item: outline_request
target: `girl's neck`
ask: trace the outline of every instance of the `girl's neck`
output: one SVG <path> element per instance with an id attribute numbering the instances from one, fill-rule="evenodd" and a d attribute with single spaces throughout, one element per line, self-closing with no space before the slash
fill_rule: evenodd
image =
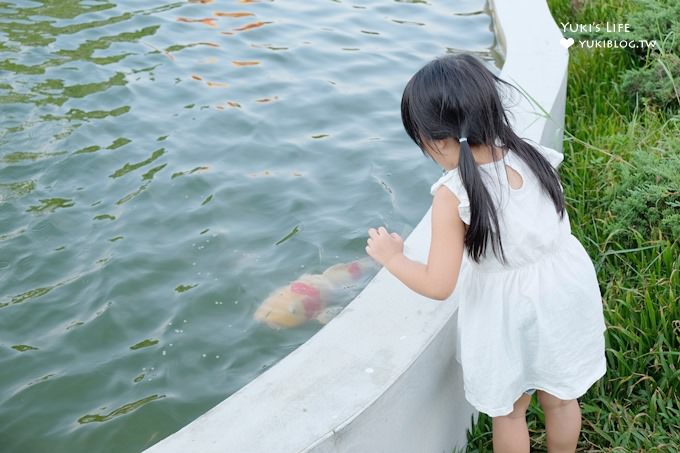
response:
<path id="1" fill-rule="evenodd" d="M 487 145 L 478 145 L 471 147 L 474 159 L 477 165 L 482 165 L 502 160 L 506 153 L 505 153 L 503 149 L 498 147 L 494 147 L 494 155 L 492 156 L 491 152 L 491 148 Z"/>
<path id="2" fill-rule="evenodd" d="M 460 155 L 460 145 L 457 140 L 450 138 L 434 141 L 430 147 L 430 155 L 445 171 L 449 171 L 458 167 Z M 504 154 L 502 148 L 481 144 L 483 145 L 475 145 L 470 147 L 475 161 L 478 165 L 484 165 L 502 159 Z"/>

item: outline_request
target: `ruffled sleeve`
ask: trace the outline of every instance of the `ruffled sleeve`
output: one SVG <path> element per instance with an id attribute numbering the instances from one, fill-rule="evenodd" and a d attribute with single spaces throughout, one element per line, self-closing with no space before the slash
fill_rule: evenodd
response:
<path id="1" fill-rule="evenodd" d="M 543 145 L 540 145 L 536 147 L 539 152 L 544 156 L 556 170 L 559 165 L 563 161 L 564 157 L 563 153 L 559 152 L 552 148 L 547 147 Z"/>
<path id="2" fill-rule="evenodd" d="M 447 172 L 432 185 L 430 191 L 432 196 L 440 186 L 444 185 L 458 198 L 459 202 L 458 208 L 460 217 L 463 222 L 468 225 L 470 224 L 470 205 L 468 196 L 458 172 L 457 169 L 452 169 Z"/>

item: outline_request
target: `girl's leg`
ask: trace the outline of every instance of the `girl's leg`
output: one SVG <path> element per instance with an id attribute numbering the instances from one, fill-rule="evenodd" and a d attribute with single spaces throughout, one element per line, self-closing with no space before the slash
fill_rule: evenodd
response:
<path id="1" fill-rule="evenodd" d="M 530 453 L 530 448 L 529 435 L 525 417 L 527 408 L 531 400 L 531 395 L 523 393 L 521 397 L 515 402 L 513 412 L 504 416 L 492 417 L 493 447 L 494 453 Z"/>
<path id="2" fill-rule="evenodd" d="M 548 453 L 575 453 L 581 428 L 581 412 L 577 399 L 569 400 L 562 400 L 548 393 L 541 390 L 537 390 L 538 399 L 544 412 L 546 429 Z"/>

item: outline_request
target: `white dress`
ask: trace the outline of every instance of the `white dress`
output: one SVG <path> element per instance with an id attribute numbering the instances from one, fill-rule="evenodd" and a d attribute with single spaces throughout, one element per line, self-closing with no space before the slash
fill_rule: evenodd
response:
<path id="1" fill-rule="evenodd" d="M 583 246 L 571 232 L 568 214 L 560 221 L 552 200 L 543 191 L 537 178 L 518 155 L 510 149 L 504 157 L 505 163 L 522 176 L 523 182 L 519 189 L 513 189 L 508 182 L 503 159 L 478 166 L 485 185 L 499 208 L 499 224 L 504 251 L 510 265 L 503 266 L 487 246 L 487 255 L 477 264 L 464 253 L 463 264 L 456 288 L 452 296 L 459 299 L 457 359 L 462 365 L 466 400 L 479 411 L 493 417 L 512 413 L 514 403 L 524 391 L 533 388 L 543 390 L 561 399 L 569 400 L 582 396 L 606 371 L 603 306 L 594 266 Z M 431 188 L 432 195 L 443 184 L 460 200 L 459 213 L 466 225 L 470 220 L 470 209 L 468 197 L 456 168 L 445 173 Z M 537 146 L 538 151 L 557 169 L 564 156 L 553 149 Z"/>

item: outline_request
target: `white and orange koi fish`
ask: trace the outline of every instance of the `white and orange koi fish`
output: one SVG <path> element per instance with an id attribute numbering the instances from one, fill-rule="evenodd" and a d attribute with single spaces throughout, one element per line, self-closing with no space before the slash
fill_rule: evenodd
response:
<path id="1" fill-rule="evenodd" d="M 299 326 L 309 320 L 315 319 L 322 324 L 326 324 L 344 308 L 342 304 L 347 302 L 352 294 L 352 289 L 356 290 L 366 283 L 379 267 L 379 264 L 369 257 L 346 263 L 341 263 L 331 266 L 321 274 L 304 274 L 289 284 L 274 291 L 263 301 L 254 314 L 255 320 L 266 324 L 273 328 L 290 328 Z"/>

